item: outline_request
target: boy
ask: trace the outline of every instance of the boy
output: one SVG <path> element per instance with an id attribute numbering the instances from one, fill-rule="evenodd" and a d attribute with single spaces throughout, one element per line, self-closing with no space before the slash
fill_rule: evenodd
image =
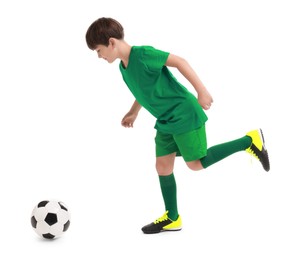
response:
<path id="1" fill-rule="evenodd" d="M 188 167 L 195 171 L 204 169 L 234 153 L 241 151 L 247 151 L 259 160 L 265 170 L 269 172 L 270 166 L 269 159 L 261 129 L 251 131 L 241 138 L 225 143 L 217 145 L 207 149 L 207 145 L 205 129 L 205 124 L 207 117 L 203 109 L 207 110 L 211 107 L 213 100 L 210 94 L 186 60 L 173 54 L 159 50 L 149 46 L 131 46 L 124 39 L 124 31 L 122 25 L 114 19 L 104 17 L 92 22 L 86 33 L 86 40 L 89 48 L 96 51 L 99 57 L 111 63 L 120 58 L 119 68 L 126 84 L 136 99 L 129 111 L 122 119 L 121 124 L 125 127 L 132 127 L 140 109 L 144 107 L 157 119 L 154 127 L 157 131 L 155 139 L 156 149 L 156 169 L 159 176 L 160 185 L 166 211 L 163 216 L 142 228 L 143 232 L 147 234 L 158 233 L 162 231 L 170 231 L 181 230 L 182 222 L 177 207 L 176 184 L 173 172 L 175 157 L 182 156 Z M 191 84 L 197 93 L 196 97 L 175 79 L 168 67 L 176 68 Z"/>

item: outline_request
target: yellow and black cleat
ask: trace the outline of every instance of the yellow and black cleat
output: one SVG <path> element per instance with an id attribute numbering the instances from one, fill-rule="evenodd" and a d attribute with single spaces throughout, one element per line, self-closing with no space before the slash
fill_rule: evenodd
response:
<path id="1" fill-rule="evenodd" d="M 182 226 L 182 223 L 181 218 L 179 215 L 177 220 L 171 220 L 168 216 L 168 211 L 166 211 L 163 216 L 159 218 L 153 222 L 143 227 L 142 226 L 142 231 L 146 234 L 152 234 L 161 232 L 166 231 L 177 231 L 181 230 Z"/>
<path id="2" fill-rule="evenodd" d="M 246 135 L 252 138 L 252 143 L 250 147 L 245 150 L 260 161 L 264 169 L 264 170 L 268 172 L 270 169 L 270 165 L 269 158 L 267 150 L 265 146 L 265 143 L 263 133 L 261 129 L 257 129 L 259 130 L 254 130 L 247 133 Z"/>

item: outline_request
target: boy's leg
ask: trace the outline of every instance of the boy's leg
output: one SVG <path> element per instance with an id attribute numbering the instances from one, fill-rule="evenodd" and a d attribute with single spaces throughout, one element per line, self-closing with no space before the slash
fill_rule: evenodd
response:
<path id="1" fill-rule="evenodd" d="M 180 150 L 189 168 L 193 170 L 200 170 L 206 168 L 235 153 L 241 151 L 246 151 L 251 154 L 260 161 L 265 171 L 269 171 L 270 167 L 269 159 L 267 149 L 266 150 L 263 134 L 261 129 L 251 131 L 241 138 L 214 146 L 207 149 L 206 156 L 202 156 L 198 158 L 198 151 L 203 151 L 205 143 L 204 128 L 202 128 L 192 132 L 184 134 L 178 137 L 177 143 Z M 194 147 L 190 149 L 190 144 Z"/>
<path id="2" fill-rule="evenodd" d="M 268 153 L 265 144 L 263 133 L 261 129 L 257 129 L 249 132 L 244 137 L 225 143 L 218 145 L 212 147 L 207 150 L 207 156 L 200 159 L 200 161 L 203 167 L 206 168 L 215 163 L 223 159 L 232 154 L 240 151 L 244 151 L 244 150 L 254 156 L 258 160 L 259 160 L 263 167 L 266 172 L 270 171 L 270 165 Z"/>
<path id="3" fill-rule="evenodd" d="M 172 153 L 172 154 L 164 156 L 158 157 L 156 159 L 156 167 L 159 177 L 160 186 L 165 206 L 165 210 L 168 211 L 168 217 L 173 220 L 175 220 L 178 218 L 177 197 L 176 181 L 173 172 L 174 164 L 176 153 Z"/>
<path id="4" fill-rule="evenodd" d="M 175 220 L 178 218 L 177 202 L 176 193 L 176 185 L 175 178 L 173 172 L 175 159 L 178 148 L 172 136 L 174 135 L 157 132 L 155 139 L 156 149 L 156 169 L 159 176 L 159 180 L 162 194 L 165 206 L 165 210 L 168 211 L 168 215 L 170 219 Z"/>
<path id="5" fill-rule="evenodd" d="M 207 155 L 199 160 L 201 163 L 204 169 L 231 155 L 237 152 L 246 150 L 247 148 L 251 146 L 252 142 L 252 138 L 248 136 L 244 136 L 244 137 L 231 141 L 217 145 L 214 146 L 207 149 Z"/>
<path id="6" fill-rule="evenodd" d="M 181 219 L 179 216 L 177 206 L 177 200 L 176 185 L 175 178 L 173 173 L 174 163 L 176 155 L 177 147 L 173 139 L 172 135 L 164 134 L 158 132 L 155 139 L 156 145 L 156 169 L 159 176 L 159 180 L 162 194 L 166 211 L 164 215 L 153 222 L 143 227 L 142 226 L 142 231 L 147 234 L 158 233 L 162 231 L 166 231 L 181 230 Z"/>

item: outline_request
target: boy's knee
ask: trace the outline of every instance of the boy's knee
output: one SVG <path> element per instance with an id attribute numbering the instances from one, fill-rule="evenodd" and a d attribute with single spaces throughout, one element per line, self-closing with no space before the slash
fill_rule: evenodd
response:
<path id="1" fill-rule="evenodd" d="M 173 168 L 172 166 L 161 163 L 156 163 L 156 168 L 158 175 L 168 175 L 172 173 L 173 172 Z"/>
<path id="2" fill-rule="evenodd" d="M 187 166 L 192 170 L 194 171 L 198 171 L 204 169 L 200 161 L 201 160 L 195 160 L 197 161 L 186 162 Z"/>
<path id="3" fill-rule="evenodd" d="M 176 155 L 176 153 L 173 153 L 168 155 L 159 157 L 156 158 L 156 169 L 158 174 L 161 175 L 168 175 L 172 173 L 174 168 L 174 162 Z"/>

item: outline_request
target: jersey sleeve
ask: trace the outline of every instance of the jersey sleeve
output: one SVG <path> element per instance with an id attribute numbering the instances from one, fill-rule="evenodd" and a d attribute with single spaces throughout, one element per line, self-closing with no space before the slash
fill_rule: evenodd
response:
<path id="1" fill-rule="evenodd" d="M 149 46 L 148 48 L 148 46 L 144 48 L 143 55 L 143 60 L 148 68 L 149 70 L 153 71 L 157 70 L 161 70 L 162 68 L 165 64 L 170 53 L 160 50 L 154 48 Z"/>

